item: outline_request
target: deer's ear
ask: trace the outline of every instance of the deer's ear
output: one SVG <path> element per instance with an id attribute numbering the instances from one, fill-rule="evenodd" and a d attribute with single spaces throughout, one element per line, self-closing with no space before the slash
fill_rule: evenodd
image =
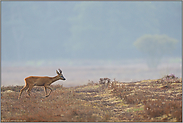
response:
<path id="1" fill-rule="evenodd" d="M 59 75 L 60 74 L 56 69 L 56 73 Z"/>

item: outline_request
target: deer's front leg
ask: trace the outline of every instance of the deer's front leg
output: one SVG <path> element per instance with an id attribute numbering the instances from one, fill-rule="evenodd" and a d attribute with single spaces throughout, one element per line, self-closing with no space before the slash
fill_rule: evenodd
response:
<path id="1" fill-rule="evenodd" d="M 47 96 L 47 88 L 45 87 L 44 86 L 45 96 Z"/>
<path id="2" fill-rule="evenodd" d="M 47 95 L 45 96 L 47 97 L 51 94 L 52 90 L 53 89 L 49 86 L 46 86 L 46 88 L 50 89 L 50 93 Z"/>

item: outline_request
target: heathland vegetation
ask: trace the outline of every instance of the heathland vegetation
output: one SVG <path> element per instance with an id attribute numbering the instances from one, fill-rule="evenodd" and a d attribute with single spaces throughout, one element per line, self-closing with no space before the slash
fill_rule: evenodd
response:
<path id="1" fill-rule="evenodd" d="M 154 80 L 146 80 L 134 82 L 127 83 L 114 80 L 110 80 L 109 78 L 100 78 L 99 82 L 95 83 L 92 81 L 88 82 L 88 84 L 74 87 L 64 87 L 61 85 L 52 85 L 53 90 L 50 96 L 46 98 L 44 96 L 44 91 L 43 87 L 34 87 L 31 92 L 31 97 L 27 97 L 27 93 L 23 93 L 21 98 L 18 101 L 18 96 L 20 89 L 24 86 L 15 86 L 1 87 L 1 122 L 12 121 L 19 122 L 23 121 L 34 122 L 36 121 L 61 122 L 63 121 L 68 122 L 124 122 L 128 121 L 135 122 L 173 122 L 182 121 L 182 78 L 175 77 L 174 75 L 168 75 L 162 78 Z"/>

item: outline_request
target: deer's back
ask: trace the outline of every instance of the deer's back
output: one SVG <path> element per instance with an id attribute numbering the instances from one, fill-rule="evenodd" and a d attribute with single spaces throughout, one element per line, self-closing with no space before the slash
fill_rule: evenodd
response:
<path id="1" fill-rule="evenodd" d="M 50 77 L 44 76 L 46 77 L 36 76 L 30 76 L 26 78 L 25 77 L 25 81 L 29 84 L 29 83 L 34 85 L 37 86 L 43 86 L 44 84 L 49 82 L 50 81 Z"/>

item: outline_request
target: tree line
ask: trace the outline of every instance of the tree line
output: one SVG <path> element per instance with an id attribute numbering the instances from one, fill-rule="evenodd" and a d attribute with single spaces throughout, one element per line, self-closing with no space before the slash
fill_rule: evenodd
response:
<path id="1" fill-rule="evenodd" d="M 134 43 L 141 37 L 148 35 L 153 35 L 151 36 L 159 35 L 161 36 L 166 35 L 167 40 L 172 39 L 177 41 L 172 47 L 171 42 L 166 50 L 175 49 L 166 55 L 175 56 L 181 56 L 181 2 L 144 2 L 110 1 L 106 2 L 100 1 L 95 2 L 93 1 L 88 2 L 82 1 L 56 1 L 52 2 L 46 1 L 25 2 L 3 1 L 1 5 L 2 21 L 2 60 L 14 60 L 47 59 L 62 59 L 66 58 L 70 59 L 74 58 L 99 59 L 117 59 L 141 57 L 141 52 L 138 45 Z M 158 39 L 155 41 L 162 41 Z M 166 51 L 162 54 L 165 55 Z M 141 44 L 142 46 L 146 43 Z"/>

